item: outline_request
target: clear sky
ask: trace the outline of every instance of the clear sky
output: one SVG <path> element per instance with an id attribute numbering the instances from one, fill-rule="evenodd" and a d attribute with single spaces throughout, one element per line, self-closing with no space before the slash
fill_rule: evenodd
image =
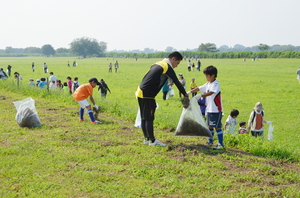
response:
<path id="1" fill-rule="evenodd" d="M 178 50 L 192 49 L 197 48 L 202 43 L 214 43 L 219 47 L 224 44 L 233 47 L 236 43 L 249 47 L 263 43 L 271 46 L 275 44 L 300 46 L 300 29 L 299 25 L 300 13 L 300 0 L 169 0 L 40 0 L 0 0 L 0 49 L 5 49 L 8 45 L 14 48 L 41 47 L 45 44 L 50 44 L 56 49 L 60 47 L 69 48 L 69 44 L 76 38 L 87 37 L 96 39 L 107 43 L 107 50 L 129 50 L 149 48 L 164 51 L 168 45 Z"/>

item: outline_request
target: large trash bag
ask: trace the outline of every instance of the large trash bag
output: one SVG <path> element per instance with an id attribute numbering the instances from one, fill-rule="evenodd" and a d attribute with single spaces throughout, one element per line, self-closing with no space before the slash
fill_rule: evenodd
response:
<path id="1" fill-rule="evenodd" d="M 184 108 L 182 111 L 181 117 L 180 118 L 175 132 L 175 136 L 189 136 L 208 137 L 213 137 L 208 129 L 208 128 L 203 119 L 202 114 L 200 111 L 200 109 L 196 99 L 192 98 L 190 101 L 190 104 L 188 108 Z"/>
<path id="2" fill-rule="evenodd" d="M 23 100 L 14 102 L 14 104 L 17 110 L 17 113 L 15 118 L 20 127 L 27 127 L 29 128 L 39 126 L 41 125 L 41 123 L 36 110 L 35 106 L 35 102 L 31 97 Z"/>

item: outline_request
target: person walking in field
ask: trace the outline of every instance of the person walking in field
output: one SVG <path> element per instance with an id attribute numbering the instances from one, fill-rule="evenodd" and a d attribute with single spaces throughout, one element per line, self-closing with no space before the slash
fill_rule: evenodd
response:
<path id="1" fill-rule="evenodd" d="M 45 61 L 43 66 L 44 70 L 44 73 L 47 73 L 48 71 L 48 67 Z"/>
<path id="2" fill-rule="evenodd" d="M 201 64 L 200 59 L 198 59 L 197 64 L 197 70 L 200 71 Z"/>
<path id="3" fill-rule="evenodd" d="M 267 121 L 263 118 L 265 117 L 263 109 L 264 110 L 263 106 L 261 102 L 257 102 L 253 110 L 250 114 L 250 116 L 248 122 L 248 131 L 251 131 L 252 136 L 255 137 L 262 136 L 263 139 L 264 130 L 263 125 L 264 127 L 263 123 L 271 124 L 273 122 L 269 121 Z"/>
<path id="4" fill-rule="evenodd" d="M 177 87 L 182 94 L 188 99 L 188 95 L 187 95 L 185 90 L 179 81 L 174 71 L 174 70 L 180 63 L 183 58 L 179 52 L 172 52 L 168 57 L 158 62 L 151 66 L 149 70 L 143 78 L 136 92 L 136 97 L 137 97 L 141 115 L 141 127 L 143 132 L 144 138 L 143 145 L 156 146 L 154 145 L 162 146 L 167 146 L 155 138 L 154 133 L 154 129 L 153 124 L 155 111 L 157 106 L 156 107 L 156 102 L 155 97 L 160 91 L 165 82 L 170 78 Z"/>
<path id="5" fill-rule="evenodd" d="M 115 67 L 115 72 L 116 74 L 119 67 L 119 64 L 117 60 L 114 65 Z"/>
<path id="6" fill-rule="evenodd" d="M 188 61 L 188 71 L 191 71 L 192 65 L 190 58 Z"/>
<path id="7" fill-rule="evenodd" d="M 33 61 L 32 63 L 32 70 L 34 73 L 35 69 L 35 65 Z"/>
<path id="8" fill-rule="evenodd" d="M 109 70 L 107 71 L 110 73 L 112 73 L 112 63 L 110 61 L 110 64 L 108 66 Z"/>
<path id="9" fill-rule="evenodd" d="M 300 85 L 300 66 L 299 68 L 296 72 L 298 76 L 297 77 L 297 78 L 299 82 Z"/>
<path id="10" fill-rule="evenodd" d="M 216 130 L 218 138 L 218 145 L 212 148 L 215 150 L 224 149 L 223 137 L 222 124 L 221 122 L 223 109 L 222 104 L 220 85 L 219 81 L 217 79 L 216 80 L 218 71 L 217 68 L 211 65 L 211 66 L 206 67 L 203 72 L 205 75 L 208 82 L 201 86 L 193 89 L 187 93 L 189 95 L 199 91 L 203 94 L 199 94 L 195 96 L 197 100 L 198 99 L 202 97 L 206 97 L 206 120 L 209 130 L 211 133 L 212 137 L 214 136 L 214 129 Z M 207 146 L 212 147 L 213 145 L 213 138 L 210 138 L 208 140 Z"/>
<path id="11" fill-rule="evenodd" d="M 111 94 L 111 92 L 108 86 L 102 78 L 100 81 L 100 84 L 98 90 L 100 92 L 101 98 L 106 98 L 107 92 L 108 90 Z"/>
<path id="12" fill-rule="evenodd" d="M 82 85 L 77 88 L 73 95 L 74 100 L 80 105 L 80 117 L 79 121 L 81 122 L 84 121 L 84 109 L 86 108 L 90 118 L 92 124 L 102 124 L 102 122 L 95 120 L 91 106 L 88 102 L 87 99 L 89 96 L 90 100 L 96 109 L 99 110 L 99 108 L 95 103 L 93 96 L 93 88 L 100 84 L 97 78 L 91 78 L 89 81 L 89 83 L 85 84 Z"/>

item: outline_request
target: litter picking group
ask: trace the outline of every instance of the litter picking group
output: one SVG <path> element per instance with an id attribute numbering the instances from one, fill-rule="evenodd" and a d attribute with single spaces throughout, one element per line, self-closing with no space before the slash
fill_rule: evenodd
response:
<path id="1" fill-rule="evenodd" d="M 139 107 L 137 118 L 140 122 L 135 125 L 141 127 L 144 137 L 143 144 L 151 146 L 167 146 L 155 138 L 154 131 L 154 122 L 157 105 L 155 98 L 167 81 L 175 84 L 183 98 L 181 99 L 183 110 L 175 132 L 175 136 L 196 136 L 208 138 L 207 146 L 217 150 L 224 149 L 223 132 L 229 133 L 233 133 L 237 124 L 236 118 L 239 114 L 239 110 L 233 109 L 227 119 L 223 129 L 221 120 L 223 115 L 222 98 L 221 96 L 220 83 L 217 79 L 218 71 L 216 67 L 211 65 L 202 70 L 208 82 L 203 85 L 198 87 L 193 87 L 188 93 L 185 90 L 182 74 L 179 80 L 175 73 L 174 69 L 179 65 L 183 58 L 179 52 L 172 52 L 168 57 L 152 65 L 143 78 L 136 91 L 136 96 Z M 97 106 L 93 97 L 93 89 L 97 86 L 101 87 L 101 97 L 105 97 L 107 91 L 110 91 L 101 78 L 101 83 L 95 78 L 91 78 L 88 83 L 80 85 L 72 92 L 74 100 L 80 105 L 79 117 L 79 121 L 84 121 L 84 112 L 86 108 L 92 124 L 103 124 L 98 119 L 99 107 Z M 263 136 L 264 129 L 262 123 L 272 124 L 264 119 L 263 105 L 259 102 L 255 106 L 253 112 L 251 112 L 247 127 L 245 122 L 241 122 L 239 133 L 242 134 L 250 132 L 254 137 Z M 33 116 L 37 110 L 30 107 L 31 111 L 26 110 L 25 114 L 30 113 L 30 119 L 22 123 L 24 116 L 18 117 L 18 123 L 27 126 L 33 119 L 35 127 L 40 125 Z M 18 103 L 18 114 L 22 115 L 24 107 Z M 215 131 L 217 135 L 218 143 L 214 145 L 214 135 Z M 200 108 L 205 104 L 205 113 L 201 113 Z M 94 106 L 93 109 L 87 100 L 88 97 Z M 49 73 L 53 78 L 53 72 Z M 31 106 L 35 102 L 30 102 Z M 25 103 L 32 100 L 26 100 Z M 201 94 L 197 94 L 200 90 Z M 203 119 L 203 114 L 206 117 Z M 55 80 L 51 79 L 51 82 Z"/>
<path id="2" fill-rule="evenodd" d="M 200 136 L 208 138 L 207 146 L 211 147 L 216 150 L 224 149 L 222 122 L 221 122 L 223 111 L 220 84 L 217 78 L 218 71 L 216 67 L 211 65 L 205 68 L 203 71 L 207 81 L 204 85 L 194 88 L 186 93 L 184 87 L 175 74 L 174 69 L 179 65 L 183 58 L 179 52 L 172 52 L 168 57 L 152 65 L 142 80 L 136 91 L 136 96 L 139 104 L 140 126 L 142 129 L 144 137 L 143 144 L 151 146 L 167 146 L 155 138 L 153 125 L 155 112 L 157 105 L 155 98 L 166 82 L 166 81 L 170 81 L 175 84 L 179 91 L 184 96 L 181 101 L 184 108 L 177 127 L 176 129 L 175 136 Z M 254 137 L 263 136 L 263 122 L 270 124 L 272 122 L 264 120 L 264 114 L 262 105 L 259 101 L 255 106 L 248 122 L 248 130 L 246 127 L 246 123 L 241 123 L 240 133 L 247 133 L 249 129 Z M 206 113 L 206 124 L 204 123 L 200 109 L 196 102 L 202 98 L 206 98 Z M 238 114 L 237 110 L 231 115 L 231 120 L 226 121 L 225 128 L 237 125 L 234 122 Z M 218 144 L 214 145 L 214 132 L 216 131 L 218 140 Z M 190 101 L 189 97 L 190 95 L 194 95 Z M 202 94 L 196 94 L 199 90 Z"/>

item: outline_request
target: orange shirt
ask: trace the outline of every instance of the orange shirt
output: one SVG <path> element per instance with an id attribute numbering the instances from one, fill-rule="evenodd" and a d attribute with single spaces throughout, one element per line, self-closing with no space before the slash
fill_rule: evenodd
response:
<path id="1" fill-rule="evenodd" d="M 84 84 L 78 87 L 75 92 L 74 91 L 73 97 L 75 101 L 81 101 L 86 99 L 91 95 L 93 94 L 93 88 L 89 82 L 88 84 Z"/>
<path id="2" fill-rule="evenodd" d="M 260 114 L 256 114 L 256 124 L 255 129 L 259 130 L 260 129 L 263 127 L 263 118 L 261 112 Z"/>

